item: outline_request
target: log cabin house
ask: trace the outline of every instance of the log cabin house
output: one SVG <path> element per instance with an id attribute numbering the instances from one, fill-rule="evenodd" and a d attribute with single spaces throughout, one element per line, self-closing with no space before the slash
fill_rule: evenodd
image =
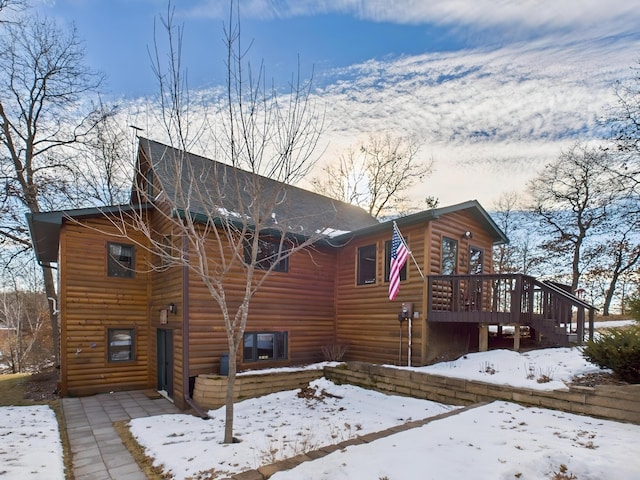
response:
<path id="1" fill-rule="evenodd" d="M 389 261 L 393 222 L 379 222 L 360 208 L 282 183 L 287 196 L 271 213 L 273 220 L 287 218 L 287 235 L 305 236 L 307 232 L 319 232 L 313 246 L 283 260 L 252 299 L 243 343 L 237 357 L 238 371 L 312 363 L 323 360 L 322 347 L 340 345 L 348 347 L 344 359 L 384 364 L 423 365 L 441 359 L 490 348 L 489 326 L 514 326 L 513 348 L 519 349 L 521 327 L 530 328 L 537 340 L 562 345 L 583 340 L 586 312 L 592 326 L 594 309 L 557 285 L 522 275 L 495 275 L 492 269 L 492 248 L 509 240 L 476 200 L 408 215 L 395 220 L 413 255 L 402 270 L 400 291 L 394 302 L 388 299 Z M 185 265 L 150 269 L 155 260 L 152 250 L 139 247 L 149 240 L 137 228 L 129 228 L 124 236 L 118 222 L 127 222 L 128 211 L 144 212 L 146 221 L 162 234 L 171 236 L 171 231 L 163 232 L 162 195 L 176 195 L 175 175 L 183 175 L 184 190 L 204 177 L 192 174 L 215 167 L 217 184 L 225 183 L 238 169 L 146 139 L 139 139 L 137 172 L 129 205 L 28 214 L 28 220 L 38 261 L 58 264 L 58 300 L 61 330 L 61 395 L 85 395 L 114 390 L 153 388 L 166 393 L 181 409 L 192 405 L 191 392 L 196 376 L 219 372 L 228 344 L 221 312 L 202 282 Z M 181 157 L 181 174 L 166 167 L 167 158 Z M 236 215 L 231 204 L 219 208 L 220 215 Z M 275 186 L 274 181 L 258 176 L 259 184 Z M 257 177 L 244 172 L 244 181 L 255 181 Z M 188 256 L 191 247 L 185 240 L 181 247 Z M 196 201 L 188 207 L 198 214 Z M 233 295 L 233 285 L 227 286 L 228 295 Z"/>

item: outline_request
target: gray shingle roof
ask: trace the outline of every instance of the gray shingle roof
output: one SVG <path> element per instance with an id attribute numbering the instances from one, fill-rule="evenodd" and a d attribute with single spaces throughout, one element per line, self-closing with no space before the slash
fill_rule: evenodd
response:
<path id="1" fill-rule="evenodd" d="M 140 138 L 140 150 L 153 167 L 156 182 L 178 211 L 188 210 L 193 215 L 211 217 L 214 213 L 232 220 L 250 217 L 256 210 L 256 202 L 261 202 L 262 225 L 280 229 L 292 234 L 308 237 L 320 232 L 322 237 L 329 238 L 341 233 L 353 231 L 379 224 L 377 220 L 359 207 L 293 186 L 287 185 L 263 176 L 244 171 L 214 160 L 180 150 L 152 140 Z"/>

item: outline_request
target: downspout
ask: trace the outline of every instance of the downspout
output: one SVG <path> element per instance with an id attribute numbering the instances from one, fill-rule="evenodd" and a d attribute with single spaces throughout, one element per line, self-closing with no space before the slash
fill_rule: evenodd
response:
<path id="1" fill-rule="evenodd" d="M 182 331 L 183 341 L 183 397 L 186 403 L 196 412 L 198 416 L 204 419 L 210 419 L 209 414 L 192 399 L 189 389 L 189 303 L 189 270 L 186 264 L 183 267 L 183 278 L 182 291 L 183 305 L 182 309 L 183 321 Z M 183 236 L 183 261 L 188 262 L 188 241 Z"/>

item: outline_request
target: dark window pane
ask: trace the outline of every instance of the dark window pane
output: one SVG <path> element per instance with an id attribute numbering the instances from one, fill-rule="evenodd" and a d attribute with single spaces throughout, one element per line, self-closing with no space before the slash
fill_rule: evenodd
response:
<path id="1" fill-rule="evenodd" d="M 256 268 L 264 270 L 268 270 L 274 263 L 273 271 L 288 272 L 288 257 L 281 259 L 280 246 L 279 241 L 274 240 L 270 240 L 259 238 L 256 255 Z M 246 264 L 251 264 L 252 260 L 252 246 L 251 239 L 246 239 L 245 244 L 244 255 Z"/>
<path id="2" fill-rule="evenodd" d="M 133 245 L 129 245 L 114 243 L 108 243 L 108 253 L 107 264 L 108 276 L 115 277 L 125 277 L 130 278 L 134 277 L 134 268 L 135 262 Z"/>
<path id="3" fill-rule="evenodd" d="M 472 246 L 469 250 L 469 274 L 482 274 L 483 270 L 483 250 Z"/>
<path id="4" fill-rule="evenodd" d="M 370 245 L 358 248 L 358 276 L 357 281 L 358 285 L 369 284 L 375 283 L 376 279 L 376 245 Z"/>
<path id="5" fill-rule="evenodd" d="M 441 275 L 452 275 L 456 274 L 457 268 L 457 258 L 458 242 L 452 239 L 444 237 L 442 240 L 442 256 Z"/>
<path id="6" fill-rule="evenodd" d="M 134 359 L 134 333 L 133 329 L 108 329 L 108 358 L 110 362 L 129 361 Z"/>

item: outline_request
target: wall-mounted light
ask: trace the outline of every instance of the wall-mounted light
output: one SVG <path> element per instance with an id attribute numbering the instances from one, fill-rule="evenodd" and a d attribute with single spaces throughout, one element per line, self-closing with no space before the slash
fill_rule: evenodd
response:
<path id="1" fill-rule="evenodd" d="M 177 307 L 174 303 L 170 303 L 168 306 L 168 311 L 172 314 L 177 314 Z"/>
<path id="2" fill-rule="evenodd" d="M 461 236 L 466 239 L 470 239 L 474 237 L 473 236 L 472 232 L 468 231 L 467 231 Z"/>

